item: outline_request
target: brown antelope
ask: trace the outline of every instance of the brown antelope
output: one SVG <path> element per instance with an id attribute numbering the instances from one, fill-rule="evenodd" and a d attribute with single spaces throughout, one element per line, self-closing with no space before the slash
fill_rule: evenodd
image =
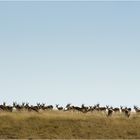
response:
<path id="1" fill-rule="evenodd" d="M 112 111 L 116 112 L 120 112 L 120 109 L 117 107 L 116 107 L 112 109 L 114 110 Z"/>
<path id="2" fill-rule="evenodd" d="M 15 102 L 13 102 L 13 106 L 17 111 L 21 111 L 23 108 L 23 107 Z"/>
<path id="3" fill-rule="evenodd" d="M 130 117 L 131 109 L 132 108 L 126 108 L 128 107 L 123 108 L 121 105 L 121 109 L 122 113 L 124 113 L 126 117 L 130 118 L 128 117 Z"/>
<path id="4" fill-rule="evenodd" d="M 81 106 L 81 110 L 83 113 L 87 113 L 89 108 L 87 107 L 83 104 Z"/>
<path id="5" fill-rule="evenodd" d="M 4 111 L 5 109 L 6 108 L 2 105 L 0 105 L 0 111 Z"/>
<path id="6" fill-rule="evenodd" d="M 129 118 L 130 116 L 130 112 L 127 108 L 125 111 L 125 116 Z"/>
<path id="7" fill-rule="evenodd" d="M 140 108 L 139 108 L 136 106 L 134 106 L 134 111 L 135 109 L 136 113 L 140 113 Z"/>
<path id="8" fill-rule="evenodd" d="M 39 112 L 39 107 L 37 106 L 32 106 L 34 105 L 29 106 L 29 103 L 26 103 L 25 107 L 30 113 L 32 111 Z"/>
<path id="9" fill-rule="evenodd" d="M 108 118 L 110 116 L 112 116 L 113 112 L 114 111 L 110 108 L 108 108 L 108 112 L 107 114 Z"/>
<path id="10" fill-rule="evenodd" d="M 56 104 L 56 107 L 59 111 L 64 109 L 62 108 L 64 107 L 59 107 L 59 104 Z"/>
<path id="11" fill-rule="evenodd" d="M 53 106 L 51 105 L 45 106 L 44 102 L 41 106 L 41 109 L 44 110 L 53 110 Z"/>
<path id="12" fill-rule="evenodd" d="M 91 112 L 93 112 L 94 111 L 96 107 L 94 106 L 89 106 L 89 107 L 88 111 Z"/>
<path id="13" fill-rule="evenodd" d="M 13 108 L 12 106 L 6 105 L 6 102 L 3 102 L 3 105 L 1 105 L 1 109 L 4 111 L 12 112 Z"/>
<path id="14" fill-rule="evenodd" d="M 72 111 L 73 110 L 74 112 L 73 105 L 72 107 L 70 103 L 66 105 L 65 110 L 66 111 Z"/>
<path id="15" fill-rule="evenodd" d="M 107 114 L 107 118 L 108 117 L 112 116 L 113 112 L 113 107 L 106 106 L 107 110 L 108 110 Z"/>
<path id="16" fill-rule="evenodd" d="M 68 111 L 71 106 L 70 102 L 69 104 L 67 104 L 65 108 L 66 108 Z"/>
<path id="17" fill-rule="evenodd" d="M 96 106 L 95 110 L 100 111 L 106 111 L 107 108 L 105 107 L 100 107 L 100 104 L 96 104 L 98 105 L 94 105 Z"/>
<path id="18" fill-rule="evenodd" d="M 121 106 L 120 105 L 121 112 L 124 113 L 125 111 L 125 109 Z"/>

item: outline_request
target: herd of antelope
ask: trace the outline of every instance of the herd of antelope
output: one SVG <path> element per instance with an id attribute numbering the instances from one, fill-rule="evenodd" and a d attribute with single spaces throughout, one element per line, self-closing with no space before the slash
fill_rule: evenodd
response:
<path id="1" fill-rule="evenodd" d="M 69 111 L 85 113 L 91 112 L 91 113 L 96 111 L 99 112 L 105 112 L 108 117 L 111 116 L 112 116 L 113 113 L 123 113 L 126 117 L 130 117 L 132 110 L 132 108 L 125 107 L 121 106 L 119 107 L 115 107 L 115 108 L 111 106 L 100 106 L 100 104 L 97 104 L 93 106 L 86 106 L 83 104 L 82 103 L 81 107 L 77 106 L 74 106 L 70 104 L 67 104 L 66 107 L 59 106 L 59 104 L 56 104 L 55 108 L 53 105 L 45 105 L 45 103 L 38 103 L 34 106 L 35 105 L 29 105 L 29 103 L 25 103 L 23 102 L 22 104 L 18 104 L 15 102 L 13 102 L 13 105 L 6 105 L 6 104 L 4 101 L 3 104 L 0 105 L 0 112 L 4 111 L 8 112 L 21 111 L 38 112 L 42 110 L 43 111 L 50 111 L 56 109 L 60 111 Z M 134 110 L 136 113 L 140 113 L 140 108 L 136 106 L 134 106 Z"/>

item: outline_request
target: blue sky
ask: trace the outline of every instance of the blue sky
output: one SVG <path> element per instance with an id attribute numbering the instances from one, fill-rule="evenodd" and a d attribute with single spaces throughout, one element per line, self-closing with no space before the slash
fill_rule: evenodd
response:
<path id="1" fill-rule="evenodd" d="M 124 105 L 132 106 L 133 105 L 140 105 L 139 98 L 140 100 L 140 39 L 140 2 L 68 2 L 62 2 L 0 2 L 0 104 L 4 101 L 11 103 L 14 101 L 20 102 L 27 101 L 34 105 L 37 102 L 45 102 L 48 104 L 57 104 L 64 105 L 67 103 L 71 103 L 77 105 L 84 103 L 87 105 L 93 105 L 97 103 L 104 105 L 108 104 L 113 106 Z"/>

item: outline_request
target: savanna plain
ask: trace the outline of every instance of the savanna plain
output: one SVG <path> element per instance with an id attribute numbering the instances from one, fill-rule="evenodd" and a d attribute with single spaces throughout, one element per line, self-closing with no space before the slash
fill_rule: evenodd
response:
<path id="1" fill-rule="evenodd" d="M 120 113 L 116 113 L 109 117 L 107 117 L 105 112 L 82 113 L 78 112 L 69 112 L 53 110 L 54 111 L 36 112 L 25 112 L 27 111 L 19 112 L 0 112 L 0 138 L 4 139 L 11 138 L 15 139 L 22 138 L 29 139 L 29 138 L 62 139 L 117 139 L 140 139 L 140 114 L 138 113 L 134 113 L 132 112 L 130 117 L 129 118 L 124 115 L 125 114 Z"/>

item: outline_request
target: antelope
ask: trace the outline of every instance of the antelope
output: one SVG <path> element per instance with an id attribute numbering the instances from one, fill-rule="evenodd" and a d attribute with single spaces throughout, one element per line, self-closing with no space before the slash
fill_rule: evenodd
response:
<path id="1" fill-rule="evenodd" d="M 93 112 L 94 111 L 96 107 L 94 106 L 89 106 L 89 107 L 88 111 Z"/>
<path id="2" fill-rule="evenodd" d="M 110 117 L 108 116 L 112 116 L 113 112 L 113 109 L 109 108 L 108 107 L 108 112 L 107 116 Z"/>
<path id="3" fill-rule="evenodd" d="M 127 109 L 130 113 L 132 109 L 131 108 L 127 108 Z"/>
<path id="4" fill-rule="evenodd" d="M 82 108 L 77 106 L 71 106 L 71 107 L 75 112 L 77 110 L 79 112 L 83 112 Z"/>
<path id="5" fill-rule="evenodd" d="M 45 106 L 45 104 L 42 104 L 41 107 L 43 110 L 52 110 L 53 108 L 53 106 L 51 105 Z"/>
<path id="6" fill-rule="evenodd" d="M 70 103 L 66 105 L 67 111 L 71 106 L 71 104 Z"/>
<path id="7" fill-rule="evenodd" d="M 12 106 L 6 106 L 6 102 L 3 102 L 3 105 L 0 106 L 0 110 L 1 109 L 4 111 L 12 112 L 13 108 Z"/>
<path id="8" fill-rule="evenodd" d="M 20 111 L 24 108 L 15 102 L 13 102 L 13 107 L 18 111 Z"/>
<path id="9" fill-rule="evenodd" d="M 0 107 L 1 112 L 2 111 L 6 111 L 6 103 L 4 101 L 2 106 L 1 104 Z"/>
<path id="10" fill-rule="evenodd" d="M 5 110 L 5 107 L 2 105 L 0 105 L 0 110 L 3 111 Z"/>
<path id="11" fill-rule="evenodd" d="M 83 103 L 81 106 L 81 110 L 83 113 L 87 113 L 88 111 L 88 107 L 86 107 Z"/>
<path id="12" fill-rule="evenodd" d="M 97 107 L 95 109 L 98 111 L 106 111 L 107 108 L 105 107 L 100 107 L 100 104 L 98 104 L 94 107 Z"/>
<path id="13" fill-rule="evenodd" d="M 134 106 L 134 111 L 135 109 L 136 113 L 140 113 L 140 108 L 139 108 L 136 106 Z"/>
<path id="14" fill-rule="evenodd" d="M 129 118 L 130 116 L 130 112 L 127 108 L 125 111 L 125 116 Z"/>
<path id="15" fill-rule="evenodd" d="M 121 105 L 121 109 L 122 113 L 124 113 L 126 117 L 130 118 L 128 117 L 130 117 L 131 108 L 126 108 L 128 107 L 123 108 Z"/>
<path id="16" fill-rule="evenodd" d="M 70 103 L 66 105 L 65 110 L 65 111 L 69 111 L 74 110 L 73 107 L 73 105 L 72 107 Z"/>
<path id="17" fill-rule="evenodd" d="M 121 106 L 120 105 L 121 112 L 123 112 L 124 114 L 125 110 L 122 106 Z"/>
<path id="18" fill-rule="evenodd" d="M 53 110 L 53 106 L 51 105 L 49 105 L 45 107 L 47 108 L 45 109 L 49 110 Z"/>
<path id="19" fill-rule="evenodd" d="M 59 104 L 56 104 L 56 107 L 59 111 L 64 109 L 62 108 L 64 107 L 59 107 Z"/>
<path id="20" fill-rule="evenodd" d="M 108 117 L 112 116 L 113 112 L 113 107 L 106 106 L 107 110 L 108 110 L 107 114 L 107 118 Z"/>
<path id="21" fill-rule="evenodd" d="M 113 108 L 113 111 L 116 112 L 120 112 L 120 109 L 116 107 L 117 108 Z"/>
<path id="22" fill-rule="evenodd" d="M 30 111 L 40 112 L 39 111 L 39 110 L 38 106 L 32 106 L 32 105 L 27 109 Z"/>
<path id="23" fill-rule="evenodd" d="M 39 110 L 38 106 L 32 106 L 34 105 L 29 106 L 29 103 L 26 103 L 25 107 L 30 113 L 32 111 L 39 112 Z"/>

